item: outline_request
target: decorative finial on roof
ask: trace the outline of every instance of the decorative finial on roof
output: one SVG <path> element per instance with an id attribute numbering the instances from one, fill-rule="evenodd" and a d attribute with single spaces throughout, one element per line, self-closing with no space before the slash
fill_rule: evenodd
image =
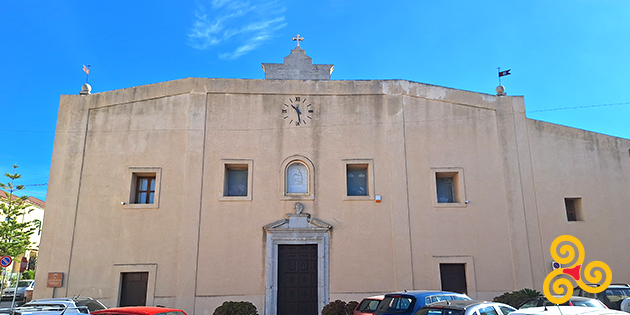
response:
<path id="1" fill-rule="evenodd" d="M 87 83 L 84 83 L 82 86 L 82 90 L 78 93 L 81 95 L 87 95 L 91 94 L 92 87 Z"/>
<path id="2" fill-rule="evenodd" d="M 305 39 L 302 37 L 299 36 L 301 35 L 297 34 L 295 38 L 294 36 L 292 39 L 297 42 L 297 46 L 295 47 L 300 47 L 300 41 L 302 41 Z"/>

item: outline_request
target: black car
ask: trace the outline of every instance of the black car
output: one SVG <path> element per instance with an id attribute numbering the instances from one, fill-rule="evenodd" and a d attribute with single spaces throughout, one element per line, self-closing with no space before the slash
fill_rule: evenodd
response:
<path id="1" fill-rule="evenodd" d="M 604 303 L 608 308 L 617 310 L 621 310 L 621 304 L 624 299 L 630 298 L 630 284 L 610 284 L 606 289 L 599 293 L 591 293 L 585 291 L 579 287 L 574 288 L 573 296 L 582 296 L 597 299 Z M 598 286 L 596 283 L 589 286 Z"/>

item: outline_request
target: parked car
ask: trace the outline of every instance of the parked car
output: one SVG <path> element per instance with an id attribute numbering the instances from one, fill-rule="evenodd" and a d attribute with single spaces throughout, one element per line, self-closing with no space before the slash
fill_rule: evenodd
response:
<path id="1" fill-rule="evenodd" d="M 379 296 L 374 296 L 365 298 L 358 304 L 353 313 L 353 315 L 370 315 L 374 314 L 379 303 L 383 300 L 384 296 L 385 295 L 377 295 Z"/>
<path id="2" fill-rule="evenodd" d="M 617 310 L 621 310 L 621 305 L 624 299 L 630 298 L 630 284 L 610 284 L 605 290 L 599 293 L 590 293 L 585 291 L 579 287 L 574 288 L 573 296 L 581 296 L 598 299 L 604 303 L 608 308 Z M 595 284 L 589 286 L 599 286 Z"/>
<path id="3" fill-rule="evenodd" d="M 102 315 L 188 315 L 182 310 L 163 307 L 145 306 L 129 306 L 127 307 L 122 307 L 112 308 L 91 312 L 91 314 Z"/>
<path id="4" fill-rule="evenodd" d="M 415 313 L 419 309 L 425 305 L 442 301 L 467 300 L 473 300 L 465 294 L 445 291 L 429 291 L 423 290 L 421 291 L 410 291 L 391 293 L 386 294 L 383 299 L 378 305 L 374 314 L 379 315 L 410 315 Z"/>
<path id="5" fill-rule="evenodd" d="M 26 289 L 32 289 L 34 285 L 34 280 L 20 280 L 17 284 L 17 293 L 15 293 L 15 301 L 24 301 L 24 293 Z M 13 300 L 14 294 L 16 291 L 16 286 L 10 286 L 4 289 L 3 289 L 2 293 L 1 300 Z"/>
<path id="6" fill-rule="evenodd" d="M 35 315 L 44 314 L 48 315 L 61 314 L 76 314 L 81 313 L 88 314 L 91 312 L 107 308 L 99 301 L 89 297 L 75 297 L 71 298 L 59 298 L 37 299 L 31 301 L 13 309 L 8 308 L 0 309 L 0 313 L 20 315 Z"/>
<path id="7" fill-rule="evenodd" d="M 537 307 L 533 308 L 521 309 L 511 313 L 510 315 L 628 315 L 628 313 L 616 310 L 610 309 L 605 309 L 589 307 L 577 306 L 544 306 L 542 307 Z"/>
<path id="8" fill-rule="evenodd" d="M 572 296 L 566 303 L 560 304 L 563 306 L 579 306 L 601 308 L 609 308 L 600 301 L 596 299 L 584 297 L 576 296 Z M 526 301 L 519 306 L 519 309 L 531 308 L 534 307 L 549 306 L 556 305 L 551 302 L 545 297 L 541 296 Z"/>
<path id="9" fill-rule="evenodd" d="M 30 302 L 33 298 L 33 288 L 27 288 L 24 292 L 24 302 Z"/>
<path id="10" fill-rule="evenodd" d="M 517 310 L 509 305 L 497 302 L 479 301 L 468 300 L 464 301 L 458 300 L 456 301 L 444 301 L 427 305 L 417 311 L 414 315 L 502 315 L 513 314 Z"/>

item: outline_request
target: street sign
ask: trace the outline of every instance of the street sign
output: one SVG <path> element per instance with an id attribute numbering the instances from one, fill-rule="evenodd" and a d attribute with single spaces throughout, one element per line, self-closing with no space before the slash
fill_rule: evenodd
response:
<path id="1" fill-rule="evenodd" d="M 21 260 L 20 269 L 20 271 L 18 272 L 23 273 L 25 271 L 28 265 L 28 261 L 26 257 L 24 255 Z"/>
<path id="2" fill-rule="evenodd" d="M 555 270 L 561 267 L 561 266 L 558 262 L 554 261 L 552 261 L 552 269 Z"/>
<path id="3" fill-rule="evenodd" d="M 63 283 L 63 273 L 61 272 L 49 272 L 48 275 L 47 283 L 47 287 L 51 287 L 55 288 L 57 287 L 61 287 Z"/>
<path id="4" fill-rule="evenodd" d="M 0 266 L 4 267 L 8 267 L 12 262 L 12 258 L 9 256 L 5 255 L 4 257 L 3 255 L 1 259 L 0 257 Z"/>

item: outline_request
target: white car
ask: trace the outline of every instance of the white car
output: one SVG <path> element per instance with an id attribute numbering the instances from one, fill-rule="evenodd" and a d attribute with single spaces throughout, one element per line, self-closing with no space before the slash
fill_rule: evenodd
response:
<path id="1" fill-rule="evenodd" d="M 536 307 L 532 308 L 520 309 L 510 314 L 511 315 L 628 315 L 628 313 L 622 311 L 610 309 L 605 309 L 589 307 L 577 306 L 546 306 L 544 307 Z"/>
<path id="2" fill-rule="evenodd" d="M 516 313 L 516 309 L 509 305 L 497 302 L 481 301 L 476 301 L 472 300 L 466 301 L 457 301 L 444 301 L 430 304 L 425 306 L 416 312 L 414 315 L 506 315 L 510 314 L 511 315 Z"/>

